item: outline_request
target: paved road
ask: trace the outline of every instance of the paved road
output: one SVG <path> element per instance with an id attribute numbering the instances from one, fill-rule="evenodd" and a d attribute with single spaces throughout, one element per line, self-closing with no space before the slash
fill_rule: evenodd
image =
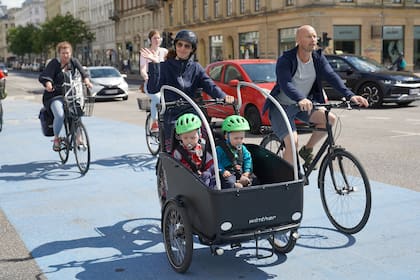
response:
<path id="1" fill-rule="evenodd" d="M 212 256 L 207 248 L 195 243 L 193 261 L 187 275 L 179 275 L 172 271 L 166 259 L 160 232 L 160 214 L 155 191 L 154 158 L 149 155 L 145 146 L 143 128 L 139 125 L 98 116 L 85 119 L 93 150 L 92 166 L 86 176 L 80 177 L 72 156 L 69 163 L 63 166 L 59 164 L 57 155 L 51 151 L 51 140 L 42 136 L 37 116 L 39 105 L 30 98 L 15 98 L 11 96 L 3 102 L 6 112 L 5 130 L 0 134 L 0 207 L 9 224 L 0 218 L 0 279 L 84 279 L 88 280 L 111 279 L 278 279 L 288 278 L 305 279 L 420 279 L 418 261 L 420 254 L 420 192 L 372 180 L 373 203 L 372 214 L 368 224 L 363 231 L 353 236 L 344 235 L 334 230 L 323 213 L 316 187 L 313 183 L 305 189 L 304 219 L 300 231 L 302 238 L 298 240 L 296 248 L 288 255 L 277 255 L 261 260 L 252 257 L 254 243 L 245 243 L 242 249 L 231 250 L 226 247 L 226 253 L 219 257 Z M 268 252 L 268 244 L 262 244 L 262 252 Z M 31 261 L 26 251 L 35 258 Z"/>

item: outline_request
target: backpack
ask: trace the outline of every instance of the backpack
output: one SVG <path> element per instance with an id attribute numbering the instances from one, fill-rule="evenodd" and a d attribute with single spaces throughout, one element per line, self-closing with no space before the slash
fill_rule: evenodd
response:
<path id="1" fill-rule="evenodd" d="M 53 128 L 53 124 L 54 116 L 43 107 L 40 109 L 39 116 L 39 117 L 43 134 L 47 137 L 54 136 Z"/>

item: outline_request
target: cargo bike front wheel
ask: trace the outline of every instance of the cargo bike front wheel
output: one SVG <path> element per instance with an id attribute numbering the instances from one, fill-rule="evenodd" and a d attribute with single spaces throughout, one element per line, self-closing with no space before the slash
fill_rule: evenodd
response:
<path id="1" fill-rule="evenodd" d="M 164 242 L 167 256 L 170 263 L 174 270 L 180 273 L 184 273 L 189 267 L 192 261 L 193 249 L 192 227 L 189 221 L 187 213 L 184 208 L 179 206 L 174 201 L 170 201 L 165 208 L 163 218 L 163 230 Z"/>

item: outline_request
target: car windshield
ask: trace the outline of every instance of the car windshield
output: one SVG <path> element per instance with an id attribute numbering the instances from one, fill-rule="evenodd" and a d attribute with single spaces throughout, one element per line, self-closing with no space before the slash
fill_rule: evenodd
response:
<path id="1" fill-rule="evenodd" d="M 260 63 L 256 64 L 242 64 L 242 66 L 245 71 L 252 81 L 255 83 L 275 82 L 276 80 L 276 73 L 275 68 L 276 64 L 274 63 Z"/>
<path id="2" fill-rule="evenodd" d="M 98 69 L 91 69 L 89 70 L 91 78 L 101 78 L 116 77 L 120 77 L 120 73 L 115 69 L 111 68 L 102 68 Z"/>
<path id="3" fill-rule="evenodd" d="M 384 71 L 387 69 L 386 68 L 374 60 L 364 57 L 349 56 L 347 59 L 357 70 L 361 71 L 374 72 Z"/>

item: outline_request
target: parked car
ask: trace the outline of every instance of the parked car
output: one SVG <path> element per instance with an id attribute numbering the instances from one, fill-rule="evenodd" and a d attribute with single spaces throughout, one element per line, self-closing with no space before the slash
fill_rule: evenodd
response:
<path id="1" fill-rule="evenodd" d="M 260 88 L 269 93 L 274 86 L 276 81 L 276 74 L 275 72 L 276 60 L 262 59 L 239 59 L 237 60 L 228 60 L 220 61 L 209 64 L 206 68 L 206 72 L 219 87 L 227 94 L 237 98 L 237 85 L 239 81 L 243 81 L 256 84 Z M 250 122 L 251 133 L 256 134 L 260 133 L 265 126 L 270 126 L 270 122 L 267 113 L 262 114 L 262 108 L 266 98 L 257 90 L 251 87 L 242 87 L 242 105 L 240 109 L 240 114 L 246 118 Z M 208 110 L 209 116 L 217 118 L 224 118 L 233 113 L 233 108 L 224 106 L 225 107 L 212 108 Z M 204 99 L 210 99 L 208 95 L 204 94 Z"/>
<path id="2" fill-rule="evenodd" d="M 374 60 L 362 56 L 352 55 L 326 55 L 331 66 L 344 81 L 347 86 L 355 93 L 368 99 L 370 106 L 374 108 L 380 107 L 383 103 L 396 103 L 400 105 L 405 106 L 416 100 L 420 100 L 420 78 L 411 72 L 401 71 L 391 71 Z M 342 96 L 329 85 L 325 84 L 325 90 L 329 99 L 332 100 L 340 99 Z"/>
<path id="3" fill-rule="evenodd" d="M 125 74 L 121 74 L 116 68 L 109 66 L 94 66 L 86 68 L 90 76 L 90 79 L 94 87 L 91 90 L 92 94 L 95 98 L 95 100 L 104 99 L 110 99 L 121 98 L 124 100 L 128 100 L 128 85 L 125 79 L 127 77 Z"/>
<path id="4" fill-rule="evenodd" d="M 6 77 L 8 74 L 8 70 L 7 66 L 3 63 L 0 63 L 0 69 L 3 73 Z"/>

